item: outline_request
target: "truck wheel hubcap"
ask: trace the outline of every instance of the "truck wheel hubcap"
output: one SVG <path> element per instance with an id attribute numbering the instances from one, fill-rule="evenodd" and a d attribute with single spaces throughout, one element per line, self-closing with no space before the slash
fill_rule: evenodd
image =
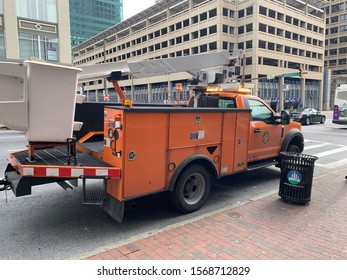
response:
<path id="1" fill-rule="evenodd" d="M 205 182 L 204 178 L 201 174 L 197 173 L 193 173 L 195 174 L 190 175 L 185 182 L 183 190 L 183 196 L 186 203 L 192 205 L 198 203 L 202 198 L 205 192 L 206 185 Z"/>

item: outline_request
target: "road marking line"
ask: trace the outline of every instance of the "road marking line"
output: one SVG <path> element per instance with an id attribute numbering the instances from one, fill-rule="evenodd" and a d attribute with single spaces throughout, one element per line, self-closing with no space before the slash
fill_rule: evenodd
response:
<path id="1" fill-rule="evenodd" d="M 328 145 L 324 143 L 325 144 L 319 144 L 306 147 L 305 145 L 304 151 L 311 149 L 322 147 Z"/>
<path id="2" fill-rule="evenodd" d="M 326 164 L 324 164 L 316 163 L 317 166 L 329 169 L 334 169 L 334 170 L 339 167 L 346 166 L 347 162 L 347 159 L 344 159 L 334 162 Z"/>
<path id="3" fill-rule="evenodd" d="M 347 147 L 342 147 L 340 148 L 339 148 L 332 150 L 319 153 L 317 154 L 315 154 L 313 155 L 318 157 L 318 158 L 334 154 L 345 151 L 347 151 Z"/>

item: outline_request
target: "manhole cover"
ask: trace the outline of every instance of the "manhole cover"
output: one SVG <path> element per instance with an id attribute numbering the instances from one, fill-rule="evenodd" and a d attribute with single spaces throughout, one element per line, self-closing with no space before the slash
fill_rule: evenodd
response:
<path id="1" fill-rule="evenodd" d="M 241 217 L 241 214 L 238 212 L 228 212 L 227 214 L 229 217 L 237 219 Z"/>

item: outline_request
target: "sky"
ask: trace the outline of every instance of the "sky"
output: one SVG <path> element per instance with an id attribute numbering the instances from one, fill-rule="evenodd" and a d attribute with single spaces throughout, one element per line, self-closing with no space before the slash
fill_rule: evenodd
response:
<path id="1" fill-rule="evenodd" d="M 123 6 L 124 20 L 142 11 L 155 4 L 155 0 L 123 0 Z"/>

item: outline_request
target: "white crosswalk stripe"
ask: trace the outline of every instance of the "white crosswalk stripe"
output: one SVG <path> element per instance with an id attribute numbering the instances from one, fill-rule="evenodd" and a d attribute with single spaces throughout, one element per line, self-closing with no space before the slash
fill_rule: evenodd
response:
<path id="1" fill-rule="evenodd" d="M 329 169 L 343 168 L 347 168 L 347 146 L 343 145 L 335 144 L 324 142 L 317 141 L 313 140 L 305 139 L 305 144 L 304 153 L 307 151 L 311 151 L 308 154 L 315 156 L 319 158 L 325 158 L 325 161 L 329 161 L 326 163 L 320 163 L 319 161 L 314 164 L 318 167 L 321 167 Z M 344 154 L 345 158 L 336 160 L 336 154 Z M 319 148 L 323 148 L 325 147 L 329 147 L 329 150 L 325 151 L 323 151 Z M 317 151 L 313 150 L 317 149 Z"/>

